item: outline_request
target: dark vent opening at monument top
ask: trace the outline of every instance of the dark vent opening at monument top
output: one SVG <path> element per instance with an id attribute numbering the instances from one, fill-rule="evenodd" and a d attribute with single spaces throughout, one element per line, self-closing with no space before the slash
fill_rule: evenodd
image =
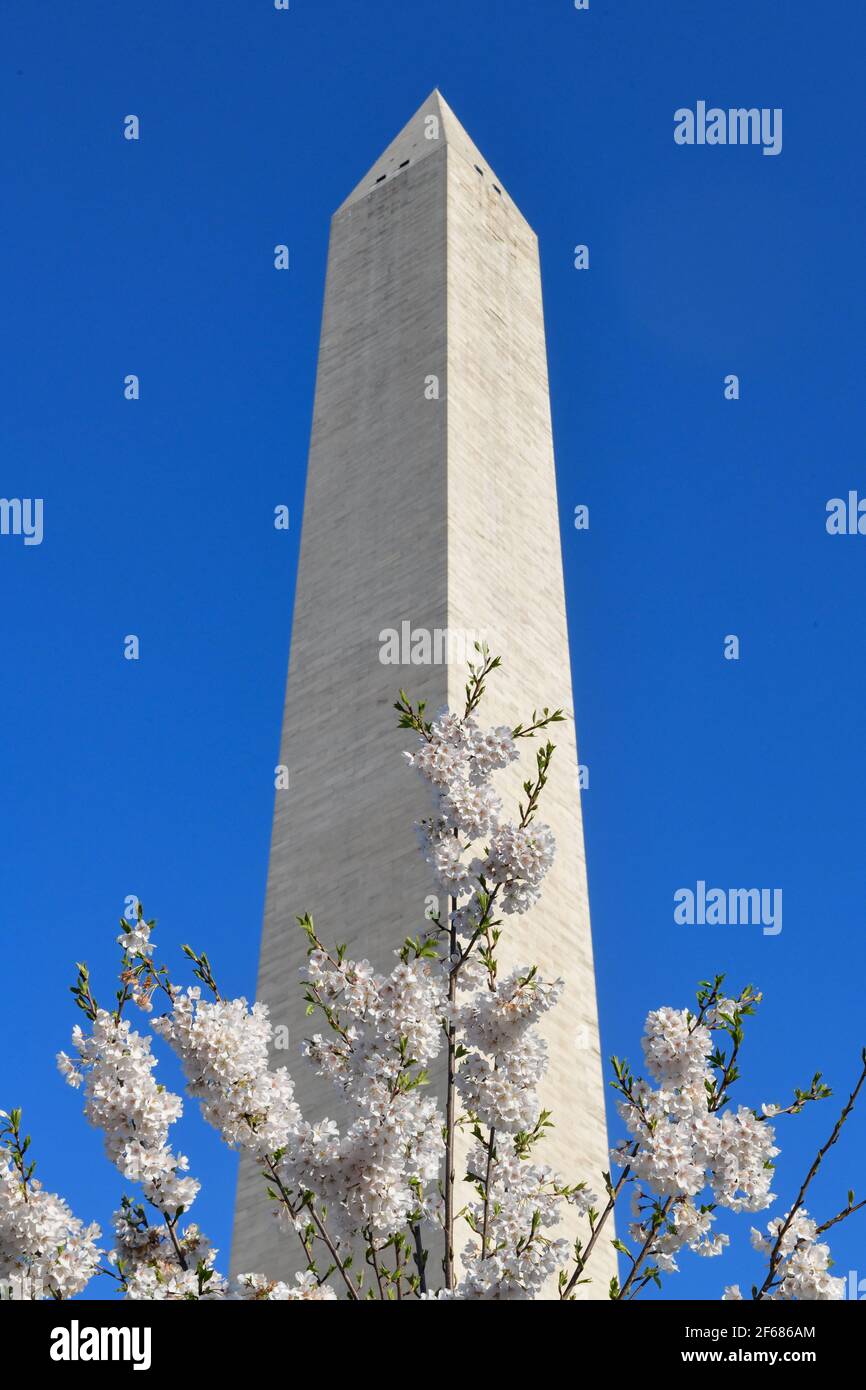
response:
<path id="1" fill-rule="evenodd" d="M 476 170 L 480 175 L 484 176 L 484 170 L 482 169 L 477 165 L 474 166 Z"/>

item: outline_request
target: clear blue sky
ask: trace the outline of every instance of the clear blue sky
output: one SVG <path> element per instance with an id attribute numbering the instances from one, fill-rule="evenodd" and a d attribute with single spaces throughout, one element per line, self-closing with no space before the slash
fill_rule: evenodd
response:
<path id="1" fill-rule="evenodd" d="M 646 1009 L 689 1001 L 695 980 L 719 969 L 766 992 L 745 1056 L 745 1101 L 783 1100 L 818 1067 L 846 1095 L 863 1045 L 865 538 L 826 535 L 826 499 L 865 486 L 862 6 L 830 0 L 732 0 L 723 7 L 678 0 L 594 0 L 583 14 L 568 0 L 439 0 L 435 7 L 398 0 L 294 0 L 288 14 L 261 0 L 54 3 L 3 7 L 2 42 L 3 496 L 45 498 L 44 544 L 0 536 L 3 1000 L 0 1105 L 24 1104 L 43 1178 L 105 1227 L 121 1187 L 52 1061 L 71 1028 L 73 961 L 86 957 L 106 987 L 115 923 L 130 892 L 162 920 L 157 942 L 174 962 L 182 939 L 206 945 L 229 991 L 253 991 L 298 540 L 271 528 L 273 505 L 283 501 L 300 518 L 330 213 L 436 84 L 539 232 L 579 734 L 591 781 L 584 802 L 604 1049 L 636 1060 Z M 672 113 L 701 99 L 722 106 L 783 107 L 784 150 L 676 147 Z M 783 888 L 784 928 L 773 938 L 752 927 L 677 927 L 673 892 L 696 883 Z M 205 1187 L 194 1213 L 227 1257 L 235 1161 L 191 1113 L 182 1144 Z M 725 1261 L 686 1260 L 664 1296 L 714 1299 L 725 1281 L 753 1279 L 746 1218 L 723 1224 L 742 1233 Z M 789 1198 L 836 1115 L 837 1099 L 781 1125 L 780 1196 Z M 866 1108 L 834 1152 L 815 1209 L 829 1217 L 862 1171 Z M 839 1272 L 866 1275 L 866 1226 L 856 1218 L 833 1236 Z M 271 268 L 276 242 L 291 245 L 291 272 Z M 575 503 L 591 506 L 589 533 L 570 526 Z M 575 243 L 590 244 L 590 272 L 572 269 Z M 125 374 L 141 376 L 141 401 L 123 401 Z M 126 633 L 141 636 L 141 661 L 122 659 Z M 726 633 L 741 637 L 740 662 L 722 659 Z M 138 144 L 121 138 L 126 114 L 142 119 Z M 741 400 L 723 400 L 723 376 L 740 375 Z"/>

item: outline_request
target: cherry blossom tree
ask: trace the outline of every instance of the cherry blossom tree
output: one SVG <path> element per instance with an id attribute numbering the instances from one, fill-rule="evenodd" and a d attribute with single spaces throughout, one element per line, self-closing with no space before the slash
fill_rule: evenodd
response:
<path id="1" fill-rule="evenodd" d="M 597 1294 L 627 1302 L 677 1268 L 683 1250 L 708 1258 L 722 1254 L 730 1237 L 714 1230 L 717 1210 L 755 1214 L 769 1208 L 777 1147 L 774 1122 L 831 1095 L 819 1074 L 785 1106 L 734 1103 L 745 1024 L 762 999 L 750 986 L 730 996 L 721 976 L 700 985 L 695 1009 L 659 1008 L 647 1016 L 643 1041 L 646 1079 L 615 1056 L 611 1062 L 624 1134 L 612 1151 L 611 1172 L 563 1177 L 543 1163 L 543 1141 L 552 1119 L 541 1103 L 547 1054 L 536 1024 L 557 1002 L 563 981 L 542 979 L 533 963 L 501 972 L 498 946 L 513 920 L 538 902 L 556 847 L 539 813 L 555 750 L 547 735 L 564 713 L 546 708 L 523 724 L 483 729 L 475 717 L 498 659 L 479 647 L 461 712 L 444 711 L 432 719 L 402 691 L 395 709 L 415 742 L 405 759 L 427 784 L 433 805 L 418 827 L 422 851 L 450 907 L 398 946 L 390 974 L 325 943 L 309 915 L 297 919 L 309 942 L 304 996 L 315 1030 L 302 1047 L 306 1062 L 335 1086 L 346 1120 L 305 1120 L 288 1069 L 269 1067 L 273 1028 L 265 1005 L 223 997 L 207 954 L 183 947 L 197 985 L 178 986 L 156 954 L 152 919 L 121 920 L 119 984 L 110 1007 L 97 1002 L 89 970 L 81 963 L 72 993 L 84 1020 L 73 1029 L 71 1055 L 57 1059 L 66 1081 L 82 1091 L 85 1117 L 103 1133 L 106 1154 L 135 1195 L 121 1197 L 107 1254 L 98 1227 L 85 1224 L 37 1181 L 19 1111 L 0 1112 L 0 1286 L 14 1297 L 70 1298 L 102 1274 L 128 1299 L 353 1300 L 572 1299 L 592 1278 L 592 1255 L 608 1239 L 622 1255 L 621 1276 Z M 170 1135 L 184 1102 L 156 1081 L 152 1035 L 133 1027 L 138 1014 L 182 1063 L 188 1095 L 229 1146 L 252 1154 L 262 1172 L 262 1193 L 304 1269 L 291 1284 L 251 1271 L 229 1282 L 216 1268 L 214 1249 L 188 1215 L 200 1187 Z M 768 1268 L 754 1300 L 843 1299 L 844 1281 L 833 1276 L 825 1232 L 863 1207 L 851 1191 L 838 1213 L 818 1223 L 804 1206 L 810 1184 L 850 1115 L 866 1076 L 866 1050 L 859 1080 L 788 1212 L 751 1235 Z M 510 818 L 494 785 L 497 772 L 518 760 L 523 742 L 536 741 L 534 769 Z M 577 1209 L 585 1232 L 574 1244 L 560 1233 L 566 1206 Z M 455 1140 L 460 1130 L 472 1138 L 465 1174 L 456 1172 Z M 444 1052 L 445 1096 L 428 1085 L 432 1067 Z M 735 1285 L 723 1297 L 743 1297 Z"/>

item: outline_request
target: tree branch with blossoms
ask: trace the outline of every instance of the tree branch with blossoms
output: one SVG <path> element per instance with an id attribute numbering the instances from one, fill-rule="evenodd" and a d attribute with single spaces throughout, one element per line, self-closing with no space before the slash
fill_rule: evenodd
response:
<path id="1" fill-rule="evenodd" d="M 819 1073 L 784 1106 L 736 1104 L 747 1022 L 762 1001 L 751 985 L 729 997 L 722 976 L 700 983 L 696 1009 L 658 1008 L 647 1016 L 642 1043 L 647 1080 L 614 1056 L 612 1082 L 625 1135 L 612 1151 L 613 1168 L 602 1174 L 604 1205 L 585 1179 L 568 1182 L 538 1159 L 553 1119 L 541 1102 L 548 1057 L 536 1025 L 557 1004 L 564 982 L 543 979 L 532 962 L 505 970 L 500 950 L 515 921 L 539 902 L 556 845 L 540 814 L 556 751 L 547 734 L 565 715 L 547 706 L 516 725 L 485 728 L 477 722 L 487 688 L 501 661 L 479 646 L 460 712 L 429 713 L 400 691 L 397 724 L 416 738 L 405 758 L 427 786 L 433 804 L 417 827 L 422 853 L 448 906 L 417 935 L 404 935 L 389 972 L 326 943 L 308 913 L 296 919 L 307 940 L 304 999 L 315 1029 L 301 1046 L 305 1062 L 333 1085 L 344 1119 L 306 1120 L 287 1068 L 270 1066 L 274 1029 L 265 1005 L 223 995 L 207 953 L 183 946 L 195 983 L 182 989 L 155 956 L 154 923 L 138 905 L 134 920 L 121 920 L 119 973 L 110 1008 L 100 1004 L 87 964 L 79 963 L 72 996 L 84 1020 L 74 1028 L 72 1054 L 57 1059 L 67 1082 L 82 1091 L 86 1118 L 101 1131 L 108 1158 L 137 1196 L 123 1194 L 114 1216 L 114 1245 L 104 1261 L 96 1225 L 86 1226 L 37 1181 L 19 1111 L 0 1112 L 0 1292 L 18 1282 L 28 1297 L 72 1298 L 102 1273 L 126 1299 L 290 1301 L 571 1300 L 593 1279 L 599 1247 L 610 1241 L 622 1257 L 622 1272 L 605 1291 L 613 1301 L 631 1302 L 675 1270 L 682 1251 L 718 1257 L 730 1238 L 713 1230 L 718 1211 L 757 1212 L 772 1204 L 776 1122 L 830 1096 Z M 170 1139 L 184 1102 L 156 1081 L 155 1037 L 181 1060 L 187 1095 L 230 1147 L 252 1155 L 262 1174 L 263 1194 L 300 1267 L 292 1283 L 262 1272 L 226 1279 L 216 1268 L 217 1253 L 188 1214 L 200 1187 Z M 831 1276 L 829 1249 L 819 1237 L 866 1206 L 851 1193 L 839 1213 L 818 1225 L 805 1212 L 806 1191 L 853 1111 L 866 1077 L 866 1053 L 860 1078 L 787 1213 L 752 1241 L 768 1258 L 768 1274 L 753 1298 L 840 1299 L 844 1282 Z M 497 774 L 518 761 L 523 740 L 538 738 L 534 767 L 510 816 L 496 787 Z M 572 1243 L 561 1232 L 569 1206 L 586 1221 L 587 1231 Z M 465 1173 L 456 1171 L 457 1135 L 469 1140 Z M 151 1022 L 151 1034 L 133 1027 L 131 1011 Z M 628 1192 L 632 1223 L 619 1219 Z M 531 930 L 545 931 L 540 911 Z"/>
<path id="2" fill-rule="evenodd" d="M 809 1218 L 804 1205 L 807 1192 L 829 1150 L 835 1145 L 854 1108 L 861 1089 L 866 1081 L 866 1049 L 861 1053 L 862 1069 L 855 1085 L 828 1139 L 818 1152 L 800 1188 L 792 1207 L 783 1219 L 770 1223 L 769 1231 L 775 1238 L 769 1248 L 768 1272 L 760 1288 L 753 1288 L 753 1298 L 757 1301 L 775 1297 L 783 1299 L 802 1298 L 804 1286 L 815 1291 L 814 1298 L 839 1283 L 826 1273 L 829 1268 L 829 1248 L 817 1241 L 817 1237 L 865 1206 L 866 1201 L 855 1202 L 853 1191 L 849 1191 L 847 1206 L 833 1217 L 818 1226 Z M 758 1232 L 753 1232 L 755 1247 L 766 1251 L 769 1245 Z"/>

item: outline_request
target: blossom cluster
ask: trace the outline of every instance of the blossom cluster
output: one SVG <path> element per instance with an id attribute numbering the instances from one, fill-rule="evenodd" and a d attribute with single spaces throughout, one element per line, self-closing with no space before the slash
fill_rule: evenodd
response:
<path id="1" fill-rule="evenodd" d="M 771 1204 L 772 1159 L 777 1155 L 773 1127 L 745 1107 L 719 1111 L 713 1108 L 714 1074 L 709 1060 L 713 1041 L 710 1029 L 694 1020 L 688 1011 L 665 1008 L 648 1014 L 642 1046 L 650 1075 L 659 1083 L 657 1089 L 640 1081 L 619 1108 L 629 1133 L 641 1142 L 639 1150 L 630 1160 L 632 1170 L 650 1192 L 694 1197 L 709 1185 L 714 1203 L 736 1211 L 758 1211 Z M 615 1150 L 615 1159 L 621 1160 L 623 1150 Z"/>
<path id="2" fill-rule="evenodd" d="M 85 1098 L 84 1113 L 91 1124 L 102 1130 L 107 1155 L 126 1179 L 140 1184 L 148 1201 L 167 1217 L 175 1217 L 179 1209 L 188 1210 L 199 1190 L 199 1183 L 187 1175 L 188 1161 L 185 1155 L 173 1151 L 168 1141 L 169 1128 L 183 1114 L 182 1098 L 157 1084 L 152 1073 L 158 1062 L 151 1050 L 151 1038 L 134 1030 L 129 1020 L 98 1008 L 88 1034 L 77 1024 L 71 1032 L 76 1058 L 60 1052 L 57 1065 L 70 1085 L 83 1088 Z"/>
<path id="3" fill-rule="evenodd" d="M 736 1211 L 758 1211 L 771 1204 L 772 1159 L 778 1154 L 773 1128 L 747 1108 L 717 1109 L 716 1077 L 710 1061 L 713 1050 L 712 1028 L 734 1018 L 737 1003 L 722 999 L 705 1014 L 708 1022 L 699 1022 L 689 1011 L 663 1008 L 648 1014 L 642 1044 L 648 1073 L 658 1086 L 642 1080 L 631 1084 L 619 1110 L 631 1138 L 612 1152 L 620 1167 L 627 1162 L 638 1185 L 633 1195 L 633 1210 L 640 1217 L 629 1232 L 637 1245 L 643 1245 L 649 1235 L 651 1214 L 658 1211 L 658 1203 L 646 1199 L 648 1194 L 668 1198 L 666 1217 L 652 1243 L 651 1257 L 658 1270 L 676 1270 L 675 1253 L 685 1246 L 701 1256 L 719 1255 L 729 1238 L 710 1234 L 717 1206 Z M 693 1200 L 707 1189 L 709 1197 L 699 1206 Z"/>
<path id="4" fill-rule="evenodd" d="M 462 1300 L 521 1301 L 534 1299 L 569 1260 L 569 1241 L 547 1234 L 561 1222 L 563 1199 L 559 1181 L 549 1168 L 518 1156 L 507 1143 L 495 1153 L 487 1175 L 488 1151 L 480 1145 L 470 1151 L 467 1171 L 478 1179 L 478 1197 L 467 1205 L 467 1217 L 473 1234 L 462 1251 L 463 1276 L 450 1297 Z"/>
<path id="5" fill-rule="evenodd" d="M 480 1141 L 468 1162 L 478 1195 L 463 1211 L 472 1235 L 461 1252 L 463 1278 L 454 1290 L 443 1290 L 443 1297 L 492 1300 L 533 1299 L 568 1260 L 568 1242 L 555 1235 L 568 1196 L 561 1179 L 518 1147 L 519 1136 L 533 1132 L 542 1113 L 538 1089 L 547 1067 L 547 1048 L 534 1025 L 558 1001 L 563 981 L 544 982 L 527 966 L 498 981 L 489 952 L 485 964 L 470 953 L 477 934 L 492 921 L 491 903 L 503 914 L 524 914 L 539 900 L 542 881 L 552 865 L 556 845 L 549 827 L 532 819 L 534 808 L 528 801 L 518 824 L 504 819 L 502 801 L 490 783 L 491 775 L 515 761 L 519 752 L 513 732 L 504 726 L 482 731 L 473 719 L 447 711 L 419 730 L 419 749 L 406 759 L 431 785 L 436 803 L 435 815 L 420 824 L 422 847 L 441 887 L 458 901 L 449 918 L 461 944 L 454 968 L 459 976 L 457 999 L 447 1016 L 459 1039 L 462 1057 L 456 1070 L 456 1089 L 467 1117 Z"/>
<path id="6" fill-rule="evenodd" d="M 326 1283 L 319 1282 L 313 1273 L 307 1271 L 295 1275 L 294 1283 L 290 1285 L 282 1281 L 275 1281 L 258 1274 L 246 1274 L 236 1277 L 233 1286 L 233 1296 L 236 1300 L 251 1301 L 335 1301 L 337 1296 L 332 1287 Z"/>
<path id="7" fill-rule="evenodd" d="M 331 958 L 321 949 L 313 949 L 305 970 L 312 998 L 340 1021 L 329 1038 L 317 1033 L 303 1045 L 307 1057 L 321 1075 L 331 1080 L 349 1108 L 348 1122 L 343 1133 L 333 1121 L 299 1125 L 296 1140 L 281 1158 L 280 1175 L 287 1188 L 306 1188 L 328 1207 L 334 1235 L 344 1244 L 364 1230 L 379 1240 L 402 1228 L 419 1205 L 419 1192 L 438 1176 L 443 1156 L 442 1117 L 435 1100 L 424 1094 L 425 1069 L 441 1050 L 447 1002 L 447 980 L 439 961 L 423 957 L 398 963 L 387 976 L 375 972 L 369 962 Z"/>
<path id="8" fill-rule="evenodd" d="M 539 980 L 531 969 L 515 970 L 491 989 L 478 984 L 454 1014 L 467 1053 L 457 1073 L 457 1088 L 468 1113 L 481 1125 L 495 1130 L 499 1134 L 532 1130 L 541 1108 L 537 1087 L 547 1068 L 547 1048 L 533 1026 L 540 1016 L 555 1005 L 563 986 L 561 979 L 548 984 Z"/>
<path id="9" fill-rule="evenodd" d="M 222 1300 L 228 1296 L 228 1282 L 214 1270 L 214 1262 L 217 1253 L 195 1223 L 190 1223 L 173 1241 L 165 1225 L 149 1225 L 143 1208 L 126 1201 L 114 1215 L 115 1245 L 108 1257 L 110 1264 L 117 1269 L 117 1277 L 126 1298 L 136 1301 Z"/>
<path id="10" fill-rule="evenodd" d="M 441 888 L 455 898 L 475 894 L 481 881 L 501 889 L 499 908 L 508 914 L 523 914 L 539 900 L 541 882 L 552 864 L 555 846 L 550 828 L 542 824 L 517 824 L 502 820 L 502 801 L 489 782 L 492 775 L 518 758 L 518 747 L 510 729 L 500 726 L 482 731 L 474 720 L 445 710 L 419 736 L 419 748 L 413 753 L 405 753 L 408 762 L 430 783 L 436 799 L 436 813 L 419 824 L 422 848 Z M 465 855 L 482 836 L 488 841 L 484 850 L 467 861 Z M 471 918 L 472 906 L 462 905 L 461 923 Z"/>
<path id="11" fill-rule="evenodd" d="M 202 1001 L 200 988 L 195 986 L 173 995 L 171 1012 L 153 1021 L 154 1031 L 169 1043 L 182 1062 L 189 1095 L 200 1102 L 203 1114 L 231 1147 L 241 1147 L 261 1158 L 287 1145 L 300 1124 L 300 1112 L 294 1100 L 294 1085 L 286 1067 L 269 1071 L 268 1048 L 273 1034 L 267 1007 L 259 1002 L 250 1007 L 245 999 Z"/>
<path id="12" fill-rule="evenodd" d="M 199 1192 L 199 1183 L 187 1174 L 188 1160 L 169 1146 L 169 1128 L 182 1114 L 182 1099 L 156 1082 L 152 1037 L 138 1033 L 121 1014 L 127 998 L 146 1013 L 152 1012 L 154 993 L 161 973 L 154 968 L 151 927 L 139 909 L 138 920 L 117 938 L 123 949 L 119 1008 L 113 1013 L 97 1007 L 90 992 L 89 977 L 81 966 L 76 994 L 90 1021 L 89 1033 L 80 1026 L 73 1028 L 74 1058 L 60 1052 L 57 1065 L 70 1086 L 83 1088 L 85 1116 L 102 1131 L 107 1155 L 126 1179 L 137 1184 L 160 1220 L 151 1225 L 142 1206 L 125 1199 L 114 1217 L 115 1245 L 107 1257 L 122 1292 L 129 1300 L 214 1300 L 249 1297 L 254 1283 L 257 1297 L 311 1297 L 308 1290 L 279 1292 L 264 1276 L 249 1274 L 231 1285 L 215 1269 L 216 1252 L 196 1224 L 177 1225 Z M 272 1032 L 264 1005 L 248 1006 L 245 1000 L 203 1002 L 198 986 L 179 992 L 163 981 L 171 1012 L 153 1020 L 153 1029 L 173 1047 L 182 1062 L 189 1092 L 230 1145 L 246 1147 L 259 1156 L 275 1147 L 300 1120 L 287 1072 L 268 1072 L 268 1047 Z"/>
<path id="13" fill-rule="evenodd" d="M 779 1268 L 775 1286 L 766 1294 L 769 1299 L 779 1301 L 843 1300 L 847 1294 L 845 1278 L 833 1277 L 829 1272 L 831 1262 L 829 1245 L 819 1240 L 820 1231 L 816 1223 L 808 1214 L 805 1208 L 801 1206 L 792 1217 L 776 1218 L 767 1224 L 768 1238 L 755 1228 L 751 1232 L 753 1248 L 769 1256 L 779 1242 Z M 779 1241 L 780 1232 L 787 1221 L 788 1225 Z"/>
<path id="14" fill-rule="evenodd" d="M 102 1252 L 96 1244 L 100 1237 L 99 1227 L 93 1224 L 86 1225 L 74 1215 L 65 1201 L 58 1195 L 45 1190 L 37 1179 L 27 1180 L 15 1166 L 6 1147 L 0 1142 L 0 1290 L 6 1298 L 70 1298 L 84 1289 L 97 1270 Z M 0 1120 L 7 1120 L 5 1112 L 0 1111 Z"/>
<path id="15" fill-rule="evenodd" d="M 292 1285 L 254 1273 L 237 1275 L 230 1283 L 215 1270 L 216 1251 L 194 1223 L 189 1224 L 181 1235 L 172 1241 L 165 1227 L 149 1225 L 143 1209 L 127 1201 L 114 1216 L 115 1246 L 109 1256 L 109 1262 L 117 1268 L 119 1281 L 127 1299 L 138 1301 L 260 1301 L 333 1300 L 337 1296 L 327 1284 L 321 1285 L 308 1273 L 298 1275 Z"/>

